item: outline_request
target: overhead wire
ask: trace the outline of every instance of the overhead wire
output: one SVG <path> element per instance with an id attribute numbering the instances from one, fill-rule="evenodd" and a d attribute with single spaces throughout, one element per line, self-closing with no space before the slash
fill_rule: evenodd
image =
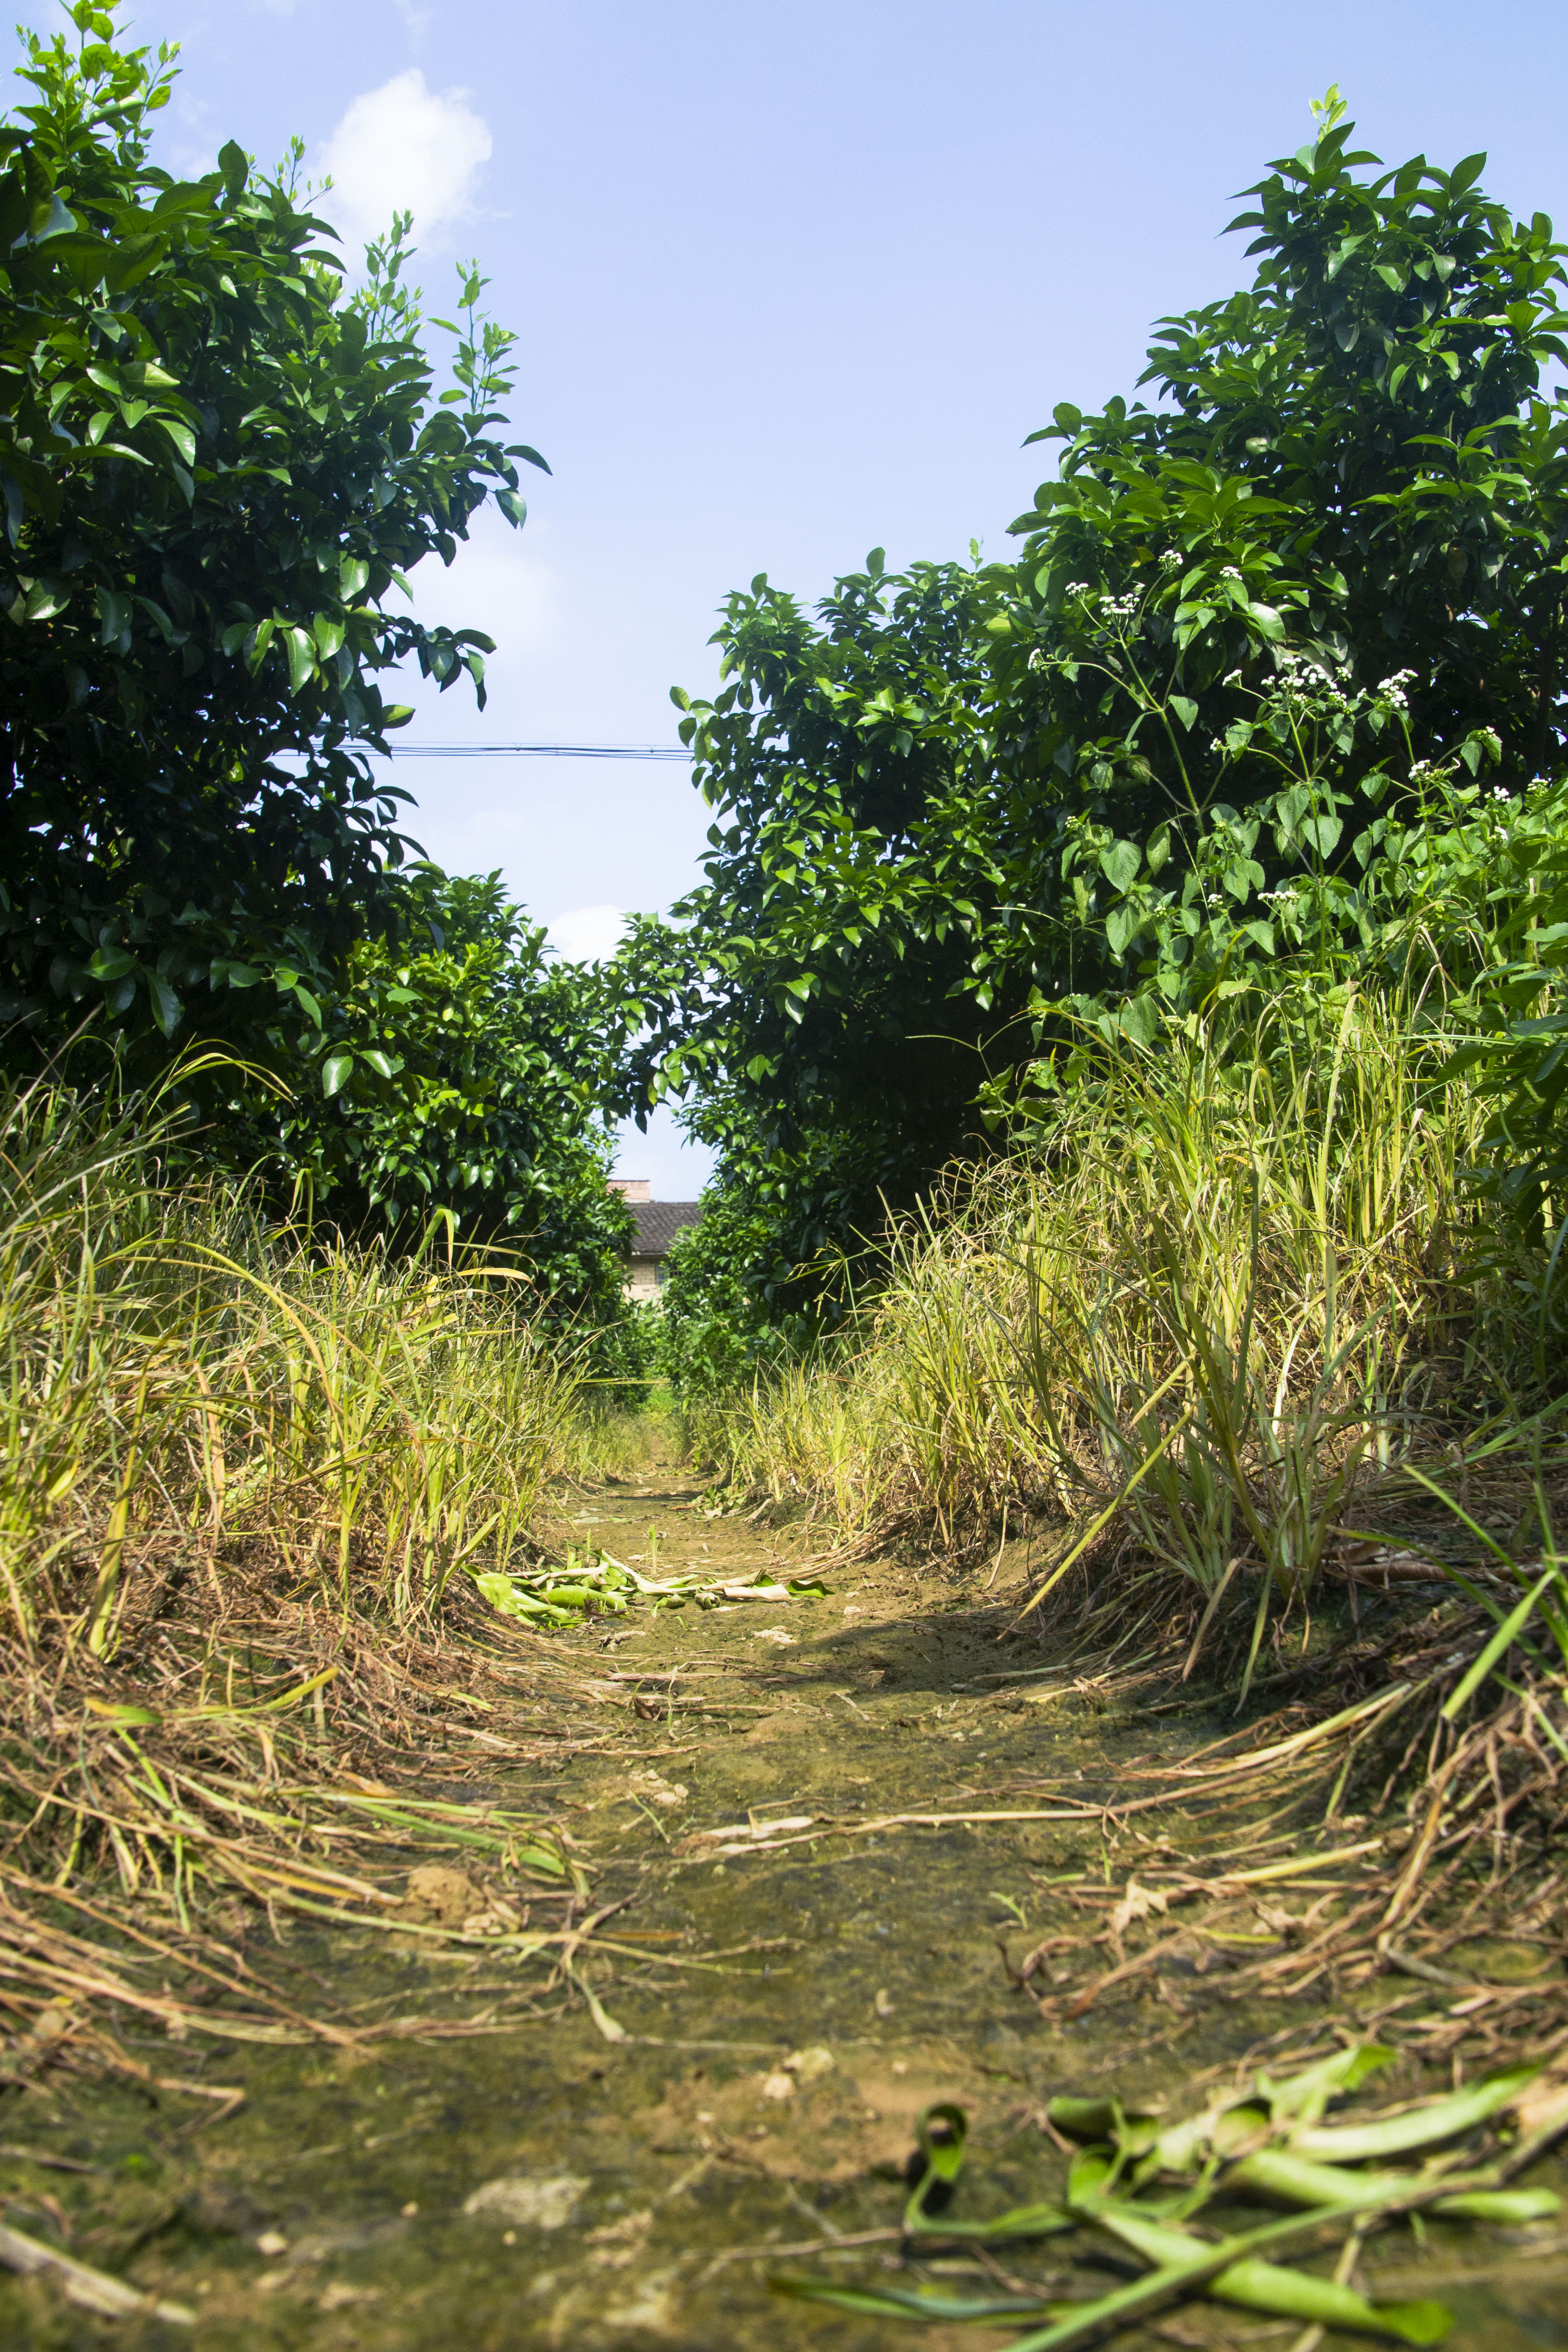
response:
<path id="1" fill-rule="evenodd" d="M 646 745 L 629 746 L 570 744 L 477 743 L 473 744 L 402 744 L 389 747 L 394 758 L 468 759 L 503 757 L 531 757 L 690 761 L 693 753 L 684 747 Z"/>

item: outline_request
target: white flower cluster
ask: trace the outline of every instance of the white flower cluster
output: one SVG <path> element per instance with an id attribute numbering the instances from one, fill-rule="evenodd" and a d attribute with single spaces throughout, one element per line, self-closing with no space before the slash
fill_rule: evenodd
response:
<path id="1" fill-rule="evenodd" d="M 1099 616 L 1114 623 L 1129 620 L 1136 615 L 1142 601 L 1136 593 L 1120 597 L 1107 596 L 1082 581 L 1068 583 L 1064 592 L 1065 600 L 1095 601 Z"/>
<path id="2" fill-rule="evenodd" d="M 1184 560 L 1178 551 L 1167 550 L 1162 554 L 1161 561 L 1162 566 L 1166 569 L 1181 569 Z"/>
<path id="3" fill-rule="evenodd" d="M 1402 711 L 1409 709 L 1405 688 L 1417 675 L 1413 669 L 1404 669 L 1382 681 L 1377 690 L 1379 698 L 1394 709 Z"/>
<path id="4" fill-rule="evenodd" d="M 1341 682 L 1350 675 L 1344 665 L 1327 665 L 1321 659 L 1288 647 L 1279 649 L 1275 656 L 1280 684 L 1265 701 L 1281 701 L 1288 708 L 1327 715 L 1331 711 L 1355 709 L 1363 698 L 1358 695 L 1352 699 Z"/>

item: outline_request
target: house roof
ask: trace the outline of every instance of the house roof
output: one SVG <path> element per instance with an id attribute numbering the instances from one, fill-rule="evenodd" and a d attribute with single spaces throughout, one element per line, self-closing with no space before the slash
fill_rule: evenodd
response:
<path id="1" fill-rule="evenodd" d="M 678 1232 L 700 1221 L 703 1213 L 700 1202 L 634 1202 L 630 1203 L 637 1230 L 632 1252 L 636 1256 L 661 1258 L 667 1255 Z"/>

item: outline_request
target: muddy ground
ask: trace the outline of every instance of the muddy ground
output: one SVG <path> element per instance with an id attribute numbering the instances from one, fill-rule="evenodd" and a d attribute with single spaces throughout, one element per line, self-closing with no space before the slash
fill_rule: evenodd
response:
<path id="1" fill-rule="evenodd" d="M 909 2327 L 792 2304 L 769 2294 L 769 2272 L 797 2269 L 886 2279 L 901 2261 L 886 2239 L 839 2247 L 897 2221 L 916 2116 L 934 2099 L 960 2101 L 973 2122 L 964 2210 L 978 2214 L 1052 2192 L 1063 2161 L 1041 2126 L 1050 2094 L 1108 2090 L 1178 2104 L 1248 2053 L 1307 2047 L 1313 2009 L 1190 1983 L 1179 1962 L 1107 1991 L 1079 2018 L 1047 2023 L 1004 1965 L 1070 1915 L 1052 1884 L 1087 1872 L 1122 1884 L 1158 1832 L 1158 1821 L 885 1822 L 889 1814 L 1046 1811 L 1064 1783 L 1114 1788 L 1120 1758 L 1179 1757 L 1234 1728 L 1232 1717 L 1170 1678 L 1109 1699 L 1031 1643 L 1005 1644 L 995 1593 L 1017 1583 L 1024 1561 L 1006 1559 L 995 1581 L 879 1561 L 828 1571 L 826 1596 L 628 1617 L 552 1637 L 594 1688 L 554 1725 L 549 1702 L 499 1704 L 488 1721 L 529 1751 L 479 1793 L 536 1809 L 570 1832 L 591 1873 L 587 1901 L 621 1948 L 580 1963 L 599 2006 L 470 1948 L 439 1958 L 297 1922 L 286 1930 L 289 1983 L 348 2022 L 399 2011 L 513 2021 L 500 2034 L 337 2049 L 190 2038 L 179 2051 L 121 2021 L 123 2041 L 163 2073 L 245 2094 L 233 2106 L 51 2075 L 0 2105 L 0 2209 L 5 2220 L 196 2314 L 195 2330 L 139 2314 L 113 2322 L 71 2307 L 52 2284 L 0 2274 L 0 2345 L 14 2348 L 195 2346 L 231 2352 L 754 2352 L 1002 2346 L 1007 2332 Z M 1364 2265 L 1374 2287 L 1443 2294 L 1458 2317 L 1454 2344 L 1498 2352 L 1568 2348 L 1568 2229 L 1551 2223 L 1521 2232 L 1389 2230 Z M 705 1513 L 695 1483 L 657 1467 L 566 1507 L 571 1532 L 629 1560 L 718 1573 L 797 1572 L 806 1541 Z M 1295 2345 L 1299 2329 L 1204 2306 L 1136 2341 Z M 959 2286 L 1049 2279 L 1049 2242 L 997 2259 L 928 2262 L 912 2273 Z M 258 1966 L 279 1957 L 262 1926 L 247 1940 Z"/>

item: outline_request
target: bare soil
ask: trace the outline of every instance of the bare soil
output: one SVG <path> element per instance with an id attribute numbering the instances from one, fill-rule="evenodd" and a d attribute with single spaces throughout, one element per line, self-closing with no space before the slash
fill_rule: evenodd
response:
<path id="1" fill-rule="evenodd" d="M 1234 1729 L 1233 1717 L 1165 1673 L 1095 1683 L 1031 1642 L 1003 1642 L 1022 1560 L 1005 1559 L 995 1580 L 879 1560 L 826 1571 L 826 1596 L 647 1612 L 549 1637 L 548 1654 L 575 1669 L 570 1709 L 498 1706 L 488 1720 L 509 1756 L 484 1793 L 530 1804 L 569 1831 L 592 1876 L 583 1912 L 602 1923 L 579 1957 L 577 1985 L 521 1988 L 482 1948 L 443 1958 L 296 1924 L 287 1928 L 289 1965 L 331 2014 L 360 2019 L 392 2006 L 511 2022 L 505 2033 L 345 2051 L 206 2042 L 155 2050 L 159 2070 L 244 2091 L 226 2115 L 165 2095 L 47 2077 L 0 2106 L 0 2209 L 5 2220 L 198 2315 L 194 2332 L 143 2315 L 110 2322 L 72 2307 L 50 2283 L 0 2275 L 0 2344 L 16 2347 L 199 2346 L 201 2352 L 758 2352 L 1004 2345 L 1005 2332 L 902 2327 L 780 2301 L 767 2276 L 794 2267 L 880 2277 L 892 2270 L 916 2116 L 933 2100 L 957 2100 L 973 2119 L 965 2210 L 979 2214 L 1051 2192 L 1062 2161 L 1042 2123 L 1052 2093 L 1107 2091 L 1177 2102 L 1250 2054 L 1307 2047 L 1323 2007 L 1218 1982 L 1197 1948 L 1108 1989 L 1075 2018 L 1059 1990 L 1089 1979 L 1074 1958 L 1020 1990 L 1007 1964 L 1055 1929 L 1080 1922 L 1093 1887 L 1124 1889 L 1163 1832 L 1159 1814 L 1119 1819 L 1113 1799 L 1122 1759 L 1177 1759 Z M 1568 2233 L 1551 2225 L 1513 2238 L 1456 2227 L 1385 2235 L 1368 2269 L 1451 2302 L 1458 2346 L 1518 2352 L 1568 2346 Z M 566 1533 L 661 1570 L 797 1575 L 811 1556 L 806 1538 L 707 1514 L 694 1481 L 657 1468 L 565 1506 Z M 1296 2331 L 1203 2308 L 1155 2330 L 1164 2344 L 1293 2343 Z M 1049 2245 L 1008 2255 L 1005 2276 L 1036 2284 L 1052 2273 Z M 1003 2275 L 991 2260 L 924 2263 L 955 2285 Z M 497 1628 L 498 1643 L 542 1659 L 541 1640 Z"/>

